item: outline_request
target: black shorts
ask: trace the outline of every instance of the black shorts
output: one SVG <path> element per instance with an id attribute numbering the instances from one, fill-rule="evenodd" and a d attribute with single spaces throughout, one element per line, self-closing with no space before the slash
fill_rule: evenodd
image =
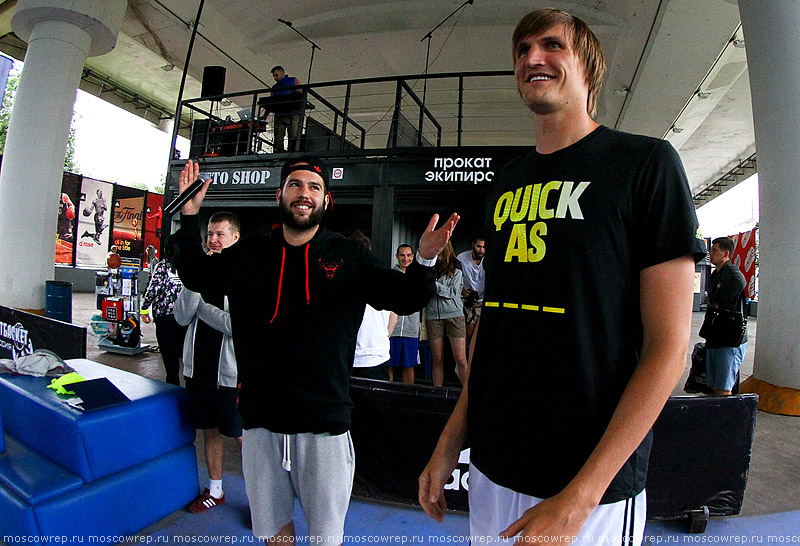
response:
<path id="1" fill-rule="evenodd" d="M 190 425 L 197 429 L 210 429 L 217 428 L 222 435 L 234 438 L 242 436 L 242 419 L 237 407 L 238 389 L 223 387 L 207 387 L 186 376 L 185 381 L 188 397 L 187 412 Z"/>
<path id="2" fill-rule="evenodd" d="M 353 367 L 351 376 L 356 377 L 388 381 L 389 379 L 389 360 L 376 366 L 370 367 Z"/>

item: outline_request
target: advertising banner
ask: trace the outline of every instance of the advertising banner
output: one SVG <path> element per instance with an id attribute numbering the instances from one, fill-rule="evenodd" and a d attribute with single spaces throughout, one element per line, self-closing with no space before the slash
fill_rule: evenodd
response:
<path id="1" fill-rule="evenodd" d="M 387 164 L 387 178 L 390 185 L 461 186 L 468 185 L 490 185 L 496 170 L 512 159 L 528 151 L 517 147 L 479 147 L 481 148 L 436 151 L 435 155 L 427 155 L 414 162 L 391 162 Z M 348 180 L 350 175 L 345 168 L 344 180 Z"/>
<path id="2" fill-rule="evenodd" d="M 55 252 L 55 264 L 73 265 L 74 257 L 75 229 L 77 222 L 77 212 L 75 203 L 78 202 L 81 176 L 71 173 L 64 173 L 62 180 L 62 189 L 58 204 L 58 217 Z"/>
<path id="3" fill-rule="evenodd" d="M 76 265 L 90 267 L 106 267 L 106 256 L 109 246 L 111 215 L 112 184 L 84 177 L 81 184 L 81 192 L 78 207 L 80 211 L 78 218 L 77 240 Z"/>
<path id="4" fill-rule="evenodd" d="M 0 305 L 0 358 L 6 358 L 13 359 L 33 353 L 36 349 L 46 349 L 52 351 L 63 359 L 86 358 L 86 340 L 87 332 L 85 327 L 81 327 L 57 320 L 5 307 Z"/>
<path id="5" fill-rule="evenodd" d="M 123 258 L 137 258 L 141 261 L 144 249 L 142 237 L 143 233 L 143 224 L 145 197 L 145 191 L 117 185 L 114 190 L 114 200 L 113 231 L 112 240 L 117 249 L 119 255 Z"/>
<path id="6" fill-rule="evenodd" d="M 164 196 L 160 194 L 152 193 L 148 192 L 146 198 L 144 243 L 145 249 L 149 246 L 153 246 L 155 250 L 155 256 L 160 259 L 161 255 L 160 251 L 162 227 L 163 210 L 162 212 Z M 149 258 L 145 252 L 144 261 L 144 267 L 150 267 Z"/>
<path id="7" fill-rule="evenodd" d="M 735 249 L 731 257 L 732 263 L 738 267 L 745 277 L 746 285 L 745 291 L 748 298 L 754 299 L 756 294 L 756 281 L 757 277 L 756 272 L 756 227 L 753 230 L 744 232 L 731 236 L 735 246 Z"/>

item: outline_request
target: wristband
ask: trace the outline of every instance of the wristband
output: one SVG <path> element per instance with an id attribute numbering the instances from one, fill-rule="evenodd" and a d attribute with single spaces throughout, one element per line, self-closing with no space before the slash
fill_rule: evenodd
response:
<path id="1" fill-rule="evenodd" d="M 431 259 L 426 259 L 421 256 L 419 252 L 420 251 L 417 251 L 416 256 L 416 260 L 419 264 L 424 266 L 427 267 L 432 267 L 436 264 L 437 258 L 435 257 Z"/>

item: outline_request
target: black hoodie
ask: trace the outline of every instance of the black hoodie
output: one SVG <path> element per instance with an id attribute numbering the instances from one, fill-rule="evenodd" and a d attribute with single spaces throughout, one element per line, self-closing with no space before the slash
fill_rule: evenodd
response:
<path id="1" fill-rule="evenodd" d="M 359 241 L 345 239 L 321 228 L 308 244 L 296 247 L 286 244 L 280 227 L 269 234 L 248 235 L 222 253 L 208 256 L 203 252 L 197 216 L 182 216 L 176 241 L 179 251 L 175 263 L 183 284 L 191 290 L 202 292 L 218 290 L 228 296 L 241 391 L 238 404 L 246 428 L 264 428 L 277 433 L 343 433 L 349 429 L 352 404 L 349 394 L 349 379 L 353 361 L 357 334 L 367 302 L 377 309 L 388 309 L 402 315 L 414 313 L 424 306 L 434 292 L 434 270 L 413 262 L 405 274 L 387 268 Z"/>

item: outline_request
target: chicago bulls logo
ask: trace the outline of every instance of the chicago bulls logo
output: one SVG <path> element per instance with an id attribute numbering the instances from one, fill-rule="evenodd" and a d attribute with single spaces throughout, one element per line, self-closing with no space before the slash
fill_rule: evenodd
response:
<path id="1" fill-rule="evenodd" d="M 326 279 L 333 279 L 337 270 L 341 267 L 343 263 L 343 258 L 336 261 L 328 262 L 324 262 L 320 257 L 319 262 L 319 266 L 325 271 Z"/>

